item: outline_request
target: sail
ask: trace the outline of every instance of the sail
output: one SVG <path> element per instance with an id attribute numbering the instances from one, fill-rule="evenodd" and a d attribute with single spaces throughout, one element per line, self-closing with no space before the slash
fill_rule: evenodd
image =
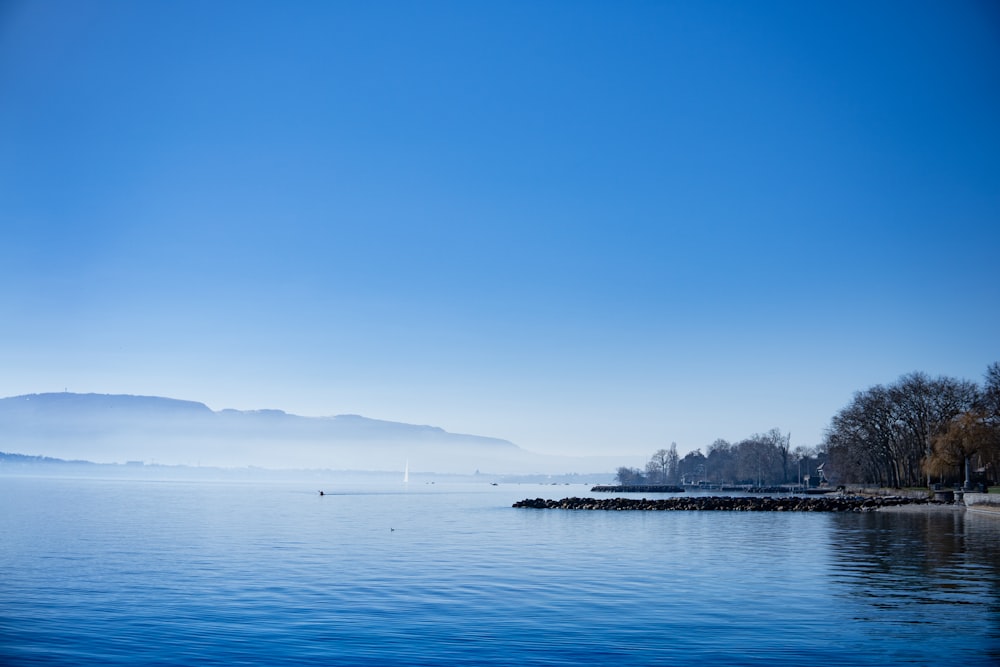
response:
<path id="1" fill-rule="evenodd" d="M 404 475 L 404 483 L 408 483 L 409 481 L 409 472 L 408 459 L 405 464 Z"/>

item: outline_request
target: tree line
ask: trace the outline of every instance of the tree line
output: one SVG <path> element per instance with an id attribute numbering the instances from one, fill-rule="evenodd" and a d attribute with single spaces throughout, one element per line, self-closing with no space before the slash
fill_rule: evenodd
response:
<path id="1" fill-rule="evenodd" d="M 753 435 L 733 444 L 720 438 L 707 447 L 706 454 L 698 449 L 681 458 L 677 452 L 676 443 L 672 443 L 669 449 L 661 449 L 653 454 L 645 469 L 624 467 L 618 468 L 616 476 L 620 484 L 696 484 L 768 486 L 803 482 L 807 475 L 814 481 L 818 476 L 817 468 L 826 458 L 814 448 L 799 446 L 792 448 L 790 434 L 784 434 L 776 427 L 765 433 Z"/>
<path id="2" fill-rule="evenodd" d="M 904 375 L 896 382 L 887 386 L 877 385 L 856 393 L 850 403 L 832 418 L 824 443 L 832 470 L 846 483 L 869 483 L 893 487 L 920 486 L 936 483 L 997 484 L 1000 471 L 1000 361 L 988 366 L 983 384 L 946 377 L 932 378 L 920 372 Z"/>
<path id="3" fill-rule="evenodd" d="M 704 454 L 699 448 L 680 458 L 675 444 L 655 452 L 644 469 L 621 467 L 616 472 L 620 484 L 693 484 L 770 486 L 793 483 L 869 484 L 892 487 L 922 486 L 936 483 L 997 484 L 1000 479 L 1000 361 L 988 366 L 983 384 L 946 377 L 932 378 L 921 372 L 908 373 L 891 385 L 877 385 L 855 393 L 850 403 L 832 418 L 822 443 L 815 447 L 791 446 L 791 436 L 775 428 L 734 443 L 719 439 L 708 446 Z"/>

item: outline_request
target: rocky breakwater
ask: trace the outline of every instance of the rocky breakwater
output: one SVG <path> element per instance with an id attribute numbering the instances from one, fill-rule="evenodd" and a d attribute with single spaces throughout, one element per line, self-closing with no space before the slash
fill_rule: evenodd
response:
<path id="1" fill-rule="evenodd" d="M 557 500 L 539 498 L 522 500 L 513 504 L 515 508 L 618 511 L 761 511 L 852 512 L 865 512 L 893 506 L 928 504 L 929 500 L 899 497 L 831 496 L 819 497 L 771 497 L 701 496 L 697 497 L 679 497 L 664 499 L 592 498 L 569 497 Z"/>

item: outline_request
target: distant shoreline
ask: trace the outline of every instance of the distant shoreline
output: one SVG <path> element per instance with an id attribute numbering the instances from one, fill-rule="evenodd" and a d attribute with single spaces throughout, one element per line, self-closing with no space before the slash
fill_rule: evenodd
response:
<path id="1" fill-rule="evenodd" d="M 296 468 L 278 469 L 253 466 L 232 467 L 201 466 L 148 463 L 137 461 L 122 463 L 101 463 L 82 460 L 68 460 L 45 456 L 0 452 L 0 477 L 53 477 L 174 480 L 181 481 L 215 480 L 226 481 L 294 481 L 303 480 L 356 482 L 403 483 L 403 471 L 314 468 Z M 439 482 L 451 482 L 558 485 L 579 484 L 591 485 L 613 478 L 613 473 L 569 473 L 563 474 L 527 473 L 523 474 L 476 472 L 467 474 L 420 471 L 409 471 L 410 485 Z"/>

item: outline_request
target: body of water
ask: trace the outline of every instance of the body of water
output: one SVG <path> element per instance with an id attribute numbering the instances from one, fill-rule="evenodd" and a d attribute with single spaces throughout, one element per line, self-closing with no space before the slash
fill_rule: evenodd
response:
<path id="1" fill-rule="evenodd" d="M 853 514 L 707 512 L 609 512 L 512 509 L 512 502 L 525 498 L 588 495 L 586 486 L 420 484 L 329 488 L 321 498 L 314 484 L 197 483 L 0 477 L 0 663 L 7 665 L 664 665 L 675 664 L 792 665 L 1000 664 L 1000 517 L 955 510 L 916 510 Z"/>

